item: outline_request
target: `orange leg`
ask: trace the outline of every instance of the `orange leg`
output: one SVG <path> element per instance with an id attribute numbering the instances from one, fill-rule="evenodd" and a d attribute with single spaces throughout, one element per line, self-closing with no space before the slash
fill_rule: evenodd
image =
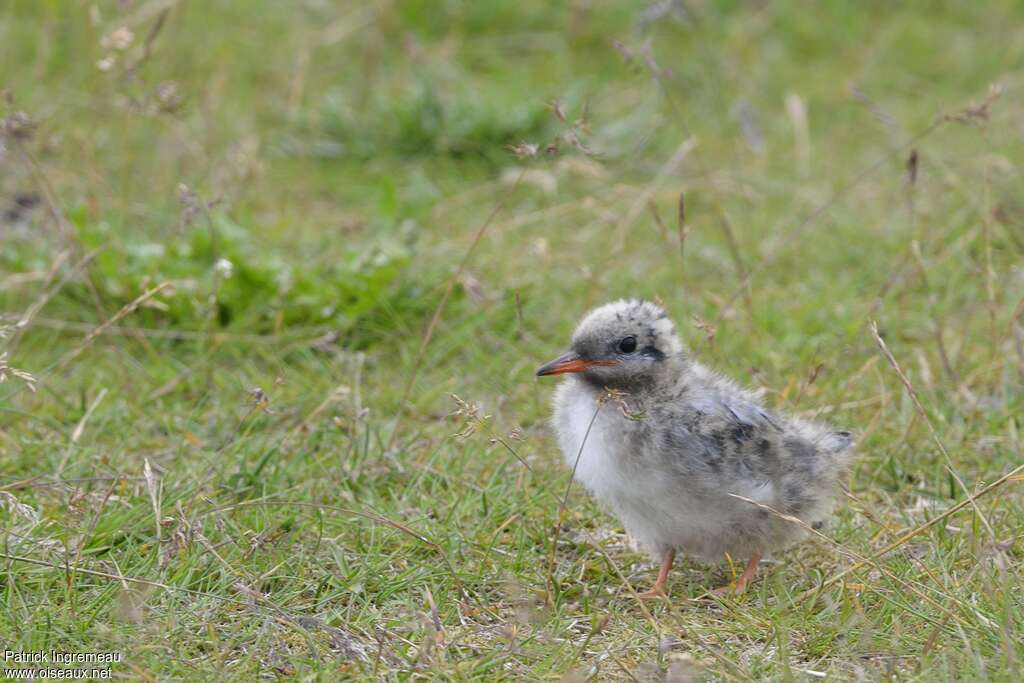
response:
<path id="1" fill-rule="evenodd" d="M 660 568 L 658 576 L 652 588 L 638 595 L 642 598 L 654 598 L 663 597 L 667 595 L 666 589 L 668 576 L 675 557 L 675 550 L 670 549 L 663 554 Z"/>
<path id="2" fill-rule="evenodd" d="M 757 569 L 762 556 L 758 551 L 752 555 L 748 562 L 744 571 L 737 579 L 734 584 L 715 589 L 715 593 L 719 595 L 725 595 L 731 593 L 740 594 L 744 592 L 749 582 L 753 579 L 756 574 Z"/>

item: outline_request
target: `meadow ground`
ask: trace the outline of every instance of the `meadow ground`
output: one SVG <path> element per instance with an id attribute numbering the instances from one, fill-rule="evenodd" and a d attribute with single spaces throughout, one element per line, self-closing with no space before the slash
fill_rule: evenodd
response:
<path id="1" fill-rule="evenodd" d="M 1017 2 L 955 3 L 477 2 L 227 2 L 18 0 L 0 5 L 2 140 L 0 474 L 3 649 L 125 653 L 115 673 L 138 680 L 376 679 L 761 680 L 1020 680 L 1023 655 L 1021 417 L 1024 410 L 1023 8 Z M 532 370 L 564 347 L 576 318 L 591 305 L 622 296 L 660 297 L 700 359 L 767 393 L 767 403 L 857 430 L 861 452 L 835 520 L 819 537 L 774 558 L 744 597 L 708 598 L 705 591 L 728 580 L 735 567 L 678 561 L 668 602 L 637 601 L 656 567 L 578 487 L 560 508 L 569 475 L 545 425 L 552 384 L 535 380 Z M 887 358 L 872 333 L 872 320 L 893 357 Z"/>

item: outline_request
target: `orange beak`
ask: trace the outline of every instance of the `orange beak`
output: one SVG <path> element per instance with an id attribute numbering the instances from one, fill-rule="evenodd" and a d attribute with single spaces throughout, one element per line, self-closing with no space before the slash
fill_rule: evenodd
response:
<path id="1" fill-rule="evenodd" d="M 617 365 L 617 361 L 609 360 L 587 360 L 580 358 L 575 352 L 571 351 L 541 366 L 536 373 L 537 376 L 543 376 L 583 372 L 591 368 L 601 366 L 612 366 Z"/>

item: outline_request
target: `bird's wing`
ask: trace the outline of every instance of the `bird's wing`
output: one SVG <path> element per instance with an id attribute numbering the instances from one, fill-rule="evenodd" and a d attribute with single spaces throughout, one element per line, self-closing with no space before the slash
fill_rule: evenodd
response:
<path id="1" fill-rule="evenodd" d="M 771 429 L 777 431 L 783 431 L 778 419 L 772 416 L 770 412 L 745 397 L 721 392 L 709 392 L 697 405 L 698 410 L 732 424 L 758 429 Z"/>
<path id="2" fill-rule="evenodd" d="M 759 405 L 753 397 L 727 387 L 717 386 L 705 391 L 690 404 L 694 411 L 670 430 L 670 444 L 681 471 L 685 467 L 689 482 L 702 482 L 708 490 L 723 489 L 769 504 L 789 514 L 816 521 L 826 508 L 825 502 L 843 464 L 849 457 L 854 439 L 850 433 L 836 431 L 791 417 L 783 417 Z"/>
<path id="3" fill-rule="evenodd" d="M 708 475 L 709 485 L 720 486 L 723 481 L 746 480 L 761 482 L 768 481 L 781 466 L 779 456 L 781 428 L 779 420 L 768 411 L 742 395 L 719 391 L 707 391 L 689 403 L 689 409 L 679 419 L 671 421 L 663 435 L 665 452 L 687 476 L 703 473 Z"/>

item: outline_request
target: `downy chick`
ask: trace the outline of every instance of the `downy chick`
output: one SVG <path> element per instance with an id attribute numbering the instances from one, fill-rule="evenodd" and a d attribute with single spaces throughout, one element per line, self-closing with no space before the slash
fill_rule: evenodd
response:
<path id="1" fill-rule="evenodd" d="M 764 408 L 757 396 L 695 362 L 684 348 L 663 308 L 647 301 L 621 300 L 599 307 L 585 316 L 573 335 L 570 351 L 538 369 L 537 375 L 568 375 L 555 391 L 553 425 L 566 461 L 589 492 L 619 517 L 630 534 L 662 561 L 658 579 L 645 596 L 664 595 L 668 574 L 677 551 L 707 561 L 720 561 L 726 555 L 749 562 L 733 588 L 741 593 L 754 575 L 762 555 L 797 540 L 805 530 L 771 511 L 734 496 L 741 496 L 816 526 L 830 513 L 839 479 L 852 455 L 852 434 Z"/>

